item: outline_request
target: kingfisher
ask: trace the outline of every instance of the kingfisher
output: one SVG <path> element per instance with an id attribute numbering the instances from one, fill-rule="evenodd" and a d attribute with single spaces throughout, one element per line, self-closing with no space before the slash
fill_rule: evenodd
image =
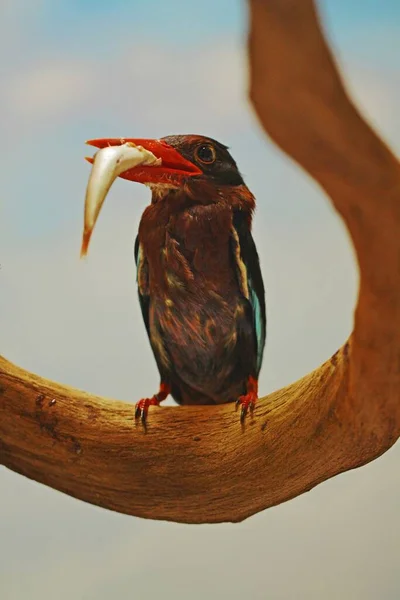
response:
<path id="1" fill-rule="evenodd" d="M 227 147 L 214 139 L 199 135 L 172 135 L 160 139 L 114 138 L 92 140 L 86 142 L 100 149 L 128 143 L 144 149 L 156 157 L 157 163 L 137 166 L 118 173 L 119 177 L 144 184 L 150 188 L 152 197 L 141 218 L 134 248 L 136 266 L 138 295 L 144 323 L 160 376 L 158 392 L 135 403 L 135 418 L 146 426 L 150 406 L 158 405 L 170 395 L 180 405 L 210 405 L 233 402 L 240 410 L 240 422 L 244 422 L 248 412 L 253 412 L 258 396 L 258 379 L 263 360 L 266 335 L 266 314 L 264 286 L 257 249 L 252 235 L 252 223 L 255 201 Z"/>

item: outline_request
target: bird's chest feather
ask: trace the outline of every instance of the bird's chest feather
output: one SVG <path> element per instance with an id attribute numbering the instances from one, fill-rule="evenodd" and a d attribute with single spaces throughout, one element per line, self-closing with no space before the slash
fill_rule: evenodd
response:
<path id="1" fill-rule="evenodd" d="M 204 360 L 226 352 L 236 344 L 237 321 L 244 309 L 237 278 L 236 267 L 232 255 L 231 241 L 232 231 L 232 215 L 229 206 L 219 205 L 196 206 L 166 216 L 160 207 L 157 220 L 144 215 L 139 232 L 139 239 L 147 262 L 146 279 L 141 285 L 147 285 L 150 299 L 149 316 L 150 333 L 153 344 L 167 344 L 169 353 L 173 353 L 175 362 L 178 354 L 184 353 L 189 360 L 200 360 L 204 354 Z M 139 287 L 141 282 L 139 270 Z"/>
<path id="2" fill-rule="evenodd" d="M 234 267 L 232 260 L 230 244 L 232 224 L 232 214 L 228 205 L 197 205 L 175 213 L 163 214 L 162 207 L 156 211 L 160 219 L 154 217 L 151 213 L 143 216 L 139 231 L 139 237 L 148 265 L 148 281 L 151 297 L 169 298 L 173 300 L 191 300 L 194 294 L 207 294 L 207 292 L 229 292 L 236 283 Z M 159 205 L 148 207 L 155 212 Z"/>

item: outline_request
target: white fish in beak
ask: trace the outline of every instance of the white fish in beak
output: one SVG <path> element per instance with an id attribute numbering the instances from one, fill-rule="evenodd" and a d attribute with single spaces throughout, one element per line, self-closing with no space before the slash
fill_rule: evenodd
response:
<path id="1" fill-rule="evenodd" d="M 161 165 L 161 159 L 157 158 L 153 153 L 131 142 L 128 142 L 121 145 L 113 146 L 109 146 L 101 149 L 94 155 L 93 164 L 86 191 L 84 218 L 84 226 L 81 253 L 81 257 L 86 256 L 91 236 L 104 201 L 113 183 L 118 176 L 125 171 L 141 165 L 152 166 L 157 166 Z"/>

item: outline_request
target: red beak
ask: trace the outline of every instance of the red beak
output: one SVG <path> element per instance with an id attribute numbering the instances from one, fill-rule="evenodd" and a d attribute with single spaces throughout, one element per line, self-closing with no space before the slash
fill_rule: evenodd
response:
<path id="1" fill-rule="evenodd" d="M 141 166 L 130 169 L 120 174 L 119 177 L 129 180 L 141 183 L 167 184 L 178 185 L 186 178 L 201 175 L 202 171 L 194 164 L 185 158 L 174 148 L 162 140 L 152 139 L 128 138 L 104 138 L 89 140 L 86 143 L 100 149 L 109 146 L 118 146 L 130 142 L 142 147 L 151 152 L 163 162 L 160 166 Z M 89 162 L 93 163 L 93 158 L 86 158 Z"/>

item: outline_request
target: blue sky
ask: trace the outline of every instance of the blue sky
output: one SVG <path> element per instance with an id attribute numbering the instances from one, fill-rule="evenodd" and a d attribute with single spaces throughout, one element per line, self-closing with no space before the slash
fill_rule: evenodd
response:
<path id="1" fill-rule="evenodd" d="M 69 174 L 63 175 L 58 157 L 71 150 L 66 162 L 70 165 L 84 139 L 106 135 L 165 135 L 171 133 L 192 131 L 199 126 L 201 133 L 219 136 L 231 146 L 248 131 L 252 136 L 244 136 L 253 149 L 266 148 L 262 136 L 257 129 L 250 110 L 233 111 L 230 120 L 222 110 L 220 119 L 215 118 L 213 102 L 216 83 L 228 90 L 223 97 L 228 113 L 231 99 L 244 105 L 246 98 L 243 73 L 229 63 L 229 54 L 240 55 L 244 49 L 246 25 L 246 5 L 236 0 L 206 1 L 199 3 L 180 1 L 131 2 L 119 0 L 115 2 L 93 2 L 36 0 L 29 3 L 22 0 L 8 5 L 3 35 L 0 41 L 8 58 L 4 63 L 4 89 L 13 89 L 13 82 L 17 78 L 16 92 L 24 110 L 16 110 L 14 97 L 10 101 L 13 106 L 5 125 L 5 137 L 9 139 L 9 149 L 3 167 L 6 178 L 24 203 L 19 161 L 14 153 L 22 140 L 27 153 L 31 152 L 30 182 L 33 189 L 43 189 L 50 181 L 49 172 L 69 186 Z M 389 1 L 382 4 L 376 0 L 354 3 L 338 0 L 323 2 L 322 12 L 326 17 L 326 24 L 346 74 L 367 72 L 367 78 L 374 80 L 385 71 L 385 84 L 400 85 L 397 63 L 399 3 Z M 52 225 L 71 216 L 70 207 L 52 202 Z M 38 97 L 36 111 L 25 110 L 32 86 Z M 38 147 L 46 153 L 47 169 L 34 168 L 35 161 L 39 161 Z M 151 107 L 152 119 L 147 118 L 138 102 L 138 96 Z M 119 73 L 113 76 L 121 63 L 132 69 L 130 74 Z M 18 212 L 19 203 L 7 203 L 4 211 Z M 35 224 L 39 229 L 46 224 L 49 211 Z M 36 235 L 30 224 L 27 230 L 22 224 L 23 235 Z M 142 58 L 142 48 L 151 50 L 151 60 Z M 27 213 L 39 210 L 30 204 L 26 206 Z M 214 51 L 220 53 L 220 61 L 211 59 Z M 83 175 L 88 166 L 81 164 L 78 169 Z M 244 163 L 244 171 L 250 172 L 251 166 Z M 217 97 L 215 105 L 221 105 L 222 99 Z M 364 95 L 365 105 L 372 101 Z M 375 95 L 381 83 L 376 81 Z M 156 122 L 160 106 L 162 115 Z M 71 88 L 75 97 L 68 98 Z M 380 115 L 373 115 L 379 123 Z"/>
<path id="2" fill-rule="evenodd" d="M 357 270 L 345 229 L 318 186 L 264 137 L 247 101 L 245 56 L 246 14 L 244 4 L 236 0 L 177 1 L 5 0 L 0 7 L 0 97 L 2 153 L 0 211 L 0 353 L 18 364 L 47 377 L 97 393 L 132 402 L 153 392 L 158 378 L 141 319 L 135 290 L 132 246 L 140 216 L 150 197 L 146 188 L 120 180 L 114 184 L 100 216 L 87 262 L 78 261 L 88 169 L 84 139 L 106 136 L 154 136 L 190 132 L 209 134 L 227 143 L 258 203 L 254 230 L 266 285 L 269 322 L 266 357 L 260 383 L 262 394 L 293 381 L 328 358 L 350 333 L 357 288 Z M 239 526 L 199 527 L 146 522 L 94 508 L 4 470 L 0 471 L 0 596 L 10 600 L 59 598 L 109 600 L 111 593 L 118 600 L 136 591 L 140 598 L 195 598 L 334 600 L 340 597 L 355 600 L 395 599 L 399 597 L 398 559 L 400 548 L 398 445 L 376 462 L 327 482 L 306 495 L 261 514 Z M 396 0 L 324 0 L 321 4 L 326 26 L 348 85 L 363 112 L 399 154 L 400 150 L 398 107 L 400 100 L 400 3 Z"/>
<path id="3" fill-rule="evenodd" d="M 107 38 L 107 31 L 113 31 L 116 27 L 120 33 L 120 38 L 134 39 L 148 36 L 163 43 L 174 44 L 181 47 L 185 44 L 194 44 L 200 48 L 202 44 L 210 44 L 212 37 L 226 35 L 245 35 L 246 6 L 238 0 L 204 0 L 200 2 L 192 3 L 180 0 L 144 2 L 139 0 L 116 0 L 112 2 L 101 0 L 87 0 L 83 2 L 76 0 L 51 2 L 47 0 L 41 3 L 32 23 L 32 30 L 40 36 L 45 43 L 53 43 L 57 46 L 64 42 L 69 51 L 80 51 L 81 47 L 90 52 L 90 45 L 94 51 L 109 51 L 119 40 Z M 331 35 L 339 43 L 353 50 L 357 49 L 358 41 L 368 36 L 372 42 L 359 49 L 361 55 L 374 57 L 381 52 L 383 48 L 373 48 L 378 36 L 396 31 L 400 14 L 400 4 L 395 0 L 360 0 L 352 2 L 345 0 L 326 0 L 322 3 L 321 11 L 324 16 Z M 106 39 L 107 43 L 102 49 L 100 41 Z M 15 3 L 22 5 L 21 1 Z"/>
<path id="4" fill-rule="evenodd" d="M 196 47 L 199 52 L 213 43 L 217 37 L 227 36 L 245 39 L 246 6 L 238 0 L 206 0 L 194 3 L 180 0 L 144 2 L 137 0 L 116 0 L 112 2 L 101 0 L 72 1 L 60 0 L 53 2 L 46 0 L 32 2 L 30 7 L 24 0 L 17 0 L 14 5 L 10 3 L 5 10 L 9 13 L 27 14 L 29 18 L 24 24 L 24 38 L 30 52 L 46 52 L 50 50 L 58 54 L 83 54 L 96 57 L 108 55 L 117 49 L 122 42 L 139 40 L 144 38 L 181 48 L 188 46 Z M 358 57 L 373 62 L 379 61 L 379 57 L 384 57 L 387 67 L 396 66 L 395 42 L 400 16 L 400 4 L 395 0 L 367 0 L 352 2 L 345 0 L 325 0 L 320 7 L 331 37 L 338 46 Z"/>
<path id="5" fill-rule="evenodd" d="M 90 23 L 94 25 L 105 18 L 110 19 L 124 28 L 121 16 L 126 20 L 125 26 L 130 30 L 137 28 L 151 31 L 156 35 L 169 40 L 178 35 L 183 42 L 204 38 L 206 27 L 208 35 L 216 35 L 226 32 L 243 32 L 245 29 L 243 16 L 247 13 L 243 3 L 237 0 L 221 0 L 217 3 L 212 0 L 204 0 L 200 3 L 189 3 L 184 0 L 172 0 L 167 3 L 162 0 L 158 0 L 148 3 L 138 0 L 115 0 L 111 3 L 107 0 L 73 0 L 69 1 L 45 2 L 40 18 L 43 31 L 48 32 L 56 26 L 68 27 Z M 329 18 L 328 27 L 341 28 L 341 35 L 347 35 L 350 31 L 370 25 L 378 25 L 386 27 L 393 24 L 396 19 L 400 17 L 400 6 L 396 0 L 387 0 L 383 3 L 373 0 L 360 0 L 350 3 L 346 0 L 326 0 L 322 5 L 323 14 Z"/>

